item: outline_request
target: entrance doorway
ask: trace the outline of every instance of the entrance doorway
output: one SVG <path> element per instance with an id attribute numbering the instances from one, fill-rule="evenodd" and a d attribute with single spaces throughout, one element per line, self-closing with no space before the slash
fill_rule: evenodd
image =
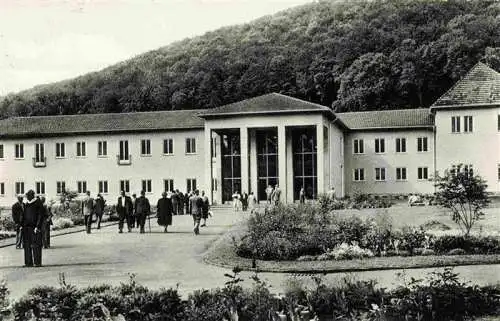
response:
<path id="1" fill-rule="evenodd" d="M 258 200 L 267 200 L 266 189 L 270 184 L 273 188 L 278 182 L 278 177 L 279 173 L 278 166 L 278 138 L 276 129 L 272 129 L 268 130 L 256 130 L 257 160 L 258 192 Z"/>

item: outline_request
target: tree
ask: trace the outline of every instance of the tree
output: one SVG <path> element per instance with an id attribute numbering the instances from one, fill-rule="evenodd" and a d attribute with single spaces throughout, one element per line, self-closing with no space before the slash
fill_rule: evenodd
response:
<path id="1" fill-rule="evenodd" d="M 444 177 L 436 176 L 435 181 L 435 186 L 439 189 L 436 193 L 436 197 L 438 204 L 451 210 L 452 219 L 457 223 L 464 232 L 467 237 L 475 223 L 484 216 L 483 209 L 487 206 L 490 201 L 486 190 L 487 186 L 486 182 L 478 175 L 474 175 L 473 170 L 462 164 L 459 164 L 446 171 Z"/>

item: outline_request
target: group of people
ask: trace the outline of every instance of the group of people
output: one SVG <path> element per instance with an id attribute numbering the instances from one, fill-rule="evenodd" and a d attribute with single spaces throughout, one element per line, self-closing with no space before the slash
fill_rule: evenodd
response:
<path id="1" fill-rule="evenodd" d="M 30 190 L 25 194 L 26 201 L 22 195 L 18 195 L 17 202 L 12 205 L 12 217 L 16 227 L 16 249 L 24 249 L 24 261 L 26 267 L 39 267 L 42 263 L 42 248 L 50 248 L 50 225 L 52 225 L 52 214 L 50 209 L 45 202 L 45 197 L 35 197 L 35 191 Z"/>
<path id="2" fill-rule="evenodd" d="M 281 198 L 281 194 L 282 192 L 277 183 L 273 189 L 272 185 L 268 185 L 268 186 L 265 191 L 266 192 L 267 202 L 269 204 L 271 204 L 276 205 L 280 203 Z"/>
<path id="3" fill-rule="evenodd" d="M 238 191 L 235 191 L 232 196 L 232 205 L 234 210 L 237 211 L 241 210 L 246 212 L 249 208 L 251 212 L 255 207 L 257 203 L 257 200 L 252 191 L 249 195 L 245 192 L 244 191 L 241 195 Z"/>

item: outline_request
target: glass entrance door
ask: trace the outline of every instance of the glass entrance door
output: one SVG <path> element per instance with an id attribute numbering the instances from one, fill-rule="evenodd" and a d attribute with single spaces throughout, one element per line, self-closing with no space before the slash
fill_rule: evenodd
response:
<path id="1" fill-rule="evenodd" d="M 224 202 L 232 200 L 232 196 L 237 190 L 241 195 L 241 159 L 240 136 L 239 132 L 224 133 L 221 138 L 221 155 L 222 177 L 222 201 Z"/>
<path id="2" fill-rule="evenodd" d="M 278 168 L 278 143 L 277 130 L 256 130 L 257 154 L 257 165 L 258 187 L 258 200 L 267 200 L 266 189 L 270 184 L 274 188 L 277 183 L 278 185 L 278 177 L 279 173 Z"/>

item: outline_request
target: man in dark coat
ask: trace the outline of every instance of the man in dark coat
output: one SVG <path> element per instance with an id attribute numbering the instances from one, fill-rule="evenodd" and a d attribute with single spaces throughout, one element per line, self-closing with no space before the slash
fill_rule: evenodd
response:
<path id="1" fill-rule="evenodd" d="M 168 193 L 164 192 L 162 194 L 162 198 L 159 199 L 157 203 L 157 217 L 158 223 L 160 226 L 164 226 L 164 232 L 167 233 L 168 226 L 173 224 L 172 223 L 173 206 L 172 203 L 171 198 L 167 198 L 167 194 Z"/>
<path id="2" fill-rule="evenodd" d="M 173 208 L 173 215 L 177 215 L 178 213 L 178 209 L 179 199 L 178 195 L 175 190 L 170 193 L 171 197 L 171 200 Z"/>
<path id="3" fill-rule="evenodd" d="M 201 224 L 201 227 L 206 227 L 206 223 L 209 215 L 209 208 L 210 210 L 209 199 L 207 195 L 206 196 L 204 191 L 203 190 L 201 194 L 202 202 L 202 214 L 203 224 Z"/>
<path id="4" fill-rule="evenodd" d="M 12 217 L 15 224 L 16 236 L 16 249 L 21 249 L 23 240 L 22 236 L 21 225 L 21 216 L 23 215 L 24 207 L 23 200 L 23 196 L 19 195 L 18 195 L 17 199 L 18 201 L 12 205 Z"/>
<path id="5" fill-rule="evenodd" d="M 42 260 L 42 235 L 41 230 L 44 217 L 43 206 L 40 200 L 36 198 L 33 190 L 29 190 L 26 194 L 27 199 L 21 219 L 21 223 L 23 234 L 23 241 L 25 265 L 26 267 L 30 267 L 34 265 L 38 267 L 41 266 Z"/>
<path id="6" fill-rule="evenodd" d="M 195 235 L 199 235 L 200 220 L 201 222 L 203 204 L 203 200 L 199 195 L 199 191 L 197 190 L 196 189 L 193 195 L 190 199 L 190 205 L 191 215 L 193 216 L 194 226 L 195 226 L 193 232 L 194 230 Z"/>
<path id="7" fill-rule="evenodd" d="M 132 214 L 133 210 L 132 199 L 128 196 L 126 196 L 124 191 L 121 191 L 120 195 L 121 195 L 118 199 L 116 210 L 119 217 L 119 223 L 118 225 L 119 229 L 119 233 L 123 233 L 123 230 L 124 222 L 127 221 L 128 232 L 131 232 L 131 228 L 129 219 Z"/>
<path id="8" fill-rule="evenodd" d="M 42 204 L 44 213 L 44 217 L 42 225 L 42 242 L 43 248 L 47 248 L 46 249 L 50 248 L 50 226 L 53 224 L 52 219 L 52 214 L 51 209 L 47 206 L 45 197 L 41 197 L 40 200 Z"/>
<path id="9" fill-rule="evenodd" d="M 141 196 L 135 200 L 135 211 L 139 225 L 140 229 L 140 234 L 145 233 L 145 230 L 144 230 L 146 218 L 150 215 L 150 205 L 149 201 L 145 196 L 145 192 L 141 190 Z"/>
<path id="10" fill-rule="evenodd" d="M 177 189 L 176 192 L 178 196 L 178 207 L 177 214 L 180 215 L 184 215 L 184 205 L 185 203 L 184 198 L 184 194 Z"/>
<path id="11" fill-rule="evenodd" d="M 96 200 L 95 198 L 94 213 L 96 214 L 97 224 L 97 229 L 100 229 L 100 225 L 102 220 L 103 212 L 104 214 L 105 202 L 106 202 L 100 193 L 97 196 Z"/>

